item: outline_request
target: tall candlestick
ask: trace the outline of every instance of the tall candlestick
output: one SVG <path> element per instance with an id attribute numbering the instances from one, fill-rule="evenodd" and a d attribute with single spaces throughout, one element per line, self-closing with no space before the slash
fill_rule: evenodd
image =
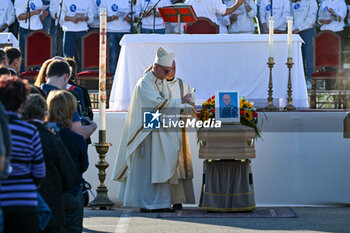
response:
<path id="1" fill-rule="evenodd" d="M 288 58 L 292 58 L 292 29 L 293 17 L 287 17 L 288 31 Z"/>
<path id="2" fill-rule="evenodd" d="M 273 44 L 274 40 L 273 42 L 274 26 L 274 20 L 273 16 L 270 16 L 269 19 L 269 57 L 273 57 Z"/>
<path id="3" fill-rule="evenodd" d="M 107 39 L 106 34 L 107 36 L 107 9 L 101 7 L 100 12 L 100 38 L 99 59 L 99 100 L 100 122 L 100 130 L 106 130 L 106 102 L 107 98 L 106 91 L 106 69 Z"/>

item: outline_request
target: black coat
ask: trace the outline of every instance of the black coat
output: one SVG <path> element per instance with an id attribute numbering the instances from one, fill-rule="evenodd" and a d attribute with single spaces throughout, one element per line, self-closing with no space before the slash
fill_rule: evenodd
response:
<path id="1" fill-rule="evenodd" d="M 74 162 L 59 136 L 57 136 L 52 133 L 41 123 L 32 121 L 31 123 L 38 129 L 41 140 L 46 168 L 46 176 L 39 189 L 39 193 L 42 195 L 52 212 L 51 218 L 47 227 L 50 228 L 56 228 L 64 226 L 64 208 L 63 193 L 69 190 L 77 182 L 76 179 L 77 176 Z"/>
<path id="2" fill-rule="evenodd" d="M 4 143 L 0 147 L 4 148 L 0 148 L 0 151 L 5 153 L 6 154 L 0 153 L 0 156 L 4 155 L 6 156 L 4 170 L 0 172 L 0 179 L 4 179 L 7 178 L 8 174 L 8 168 L 10 163 L 11 145 L 12 147 L 11 135 L 10 131 L 8 128 L 8 118 L 5 112 L 5 109 L 0 100 L 0 134 L 1 132 L 0 139 L 0 143 Z"/>

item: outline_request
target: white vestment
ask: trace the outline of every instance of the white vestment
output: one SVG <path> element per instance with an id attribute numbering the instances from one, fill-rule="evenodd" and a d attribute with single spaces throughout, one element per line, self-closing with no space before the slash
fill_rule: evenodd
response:
<path id="1" fill-rule="evenodd" d="M 164 128 L 149 130 L 151 129 L 143 129 L 143 111 L 158 111 L 163 114 L 173 115 L 180 114 L 183 108 L 188 110 L 193 107 L 188 104 L 181 104 L 181 96 L 190 92 L 188 84 L 183 83 L 182 94 L 179 83 L 183 81 L 175 78 L 173 81 L 161 80 L 155 77 L 152 72 L 146 72 L 142 78 L 138 81 L 134 90 L 119 149 L 112 177 L 115 180 L 122 182 L 119 191 L 118 198 L 124 201 L 124 206 L 127 206 L 150 209 L 169 208 L 170 204 L 183 203 L 194 203 L 194 198 L 192 180 L 193 176 L 192 165 L 187 134 L 180 129 L 168 129 Z"/>

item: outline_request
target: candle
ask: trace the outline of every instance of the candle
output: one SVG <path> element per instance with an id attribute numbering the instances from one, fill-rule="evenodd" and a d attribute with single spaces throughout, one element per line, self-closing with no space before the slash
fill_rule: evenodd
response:
<path id="1" fill-rule="evenodd" d="M 273 42 L 274 26 L 274 20 L 273 16 L 270 16 L 269 19 L 269 57 L 273 57 Z"/>
<path id="2" fill-rule="evenodd" d="M 288 47 L 288 58 L 292 58 L 292 29 L 293 17 L 287 17 L 288 29 L 288 41 L 287 39 Z"/>
<path id="3" fill-rule="evenodd" d="M 107 97 L 106 92 L 106 61 L 107 55 L 106 57 L 107 50 L 106 52 L 107 46 L 107 9 L 101 7 L 100 12 L 100 37 L 99 58 L 99 101 L 100 123 L 100 130 L 106 130 L 106 101 Z"/>

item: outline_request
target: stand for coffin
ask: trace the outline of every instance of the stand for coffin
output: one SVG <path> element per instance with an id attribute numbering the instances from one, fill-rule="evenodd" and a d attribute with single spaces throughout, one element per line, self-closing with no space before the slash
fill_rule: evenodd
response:
<path id="1" fill-rule="evenodd" d="M 251 211 L 256 209 L 251 165 L 250 159 L 255 157 L 255 150 L 254 143 L 255 133 L 253 129 L 239 124 L 223 124 L 220 129 L 199 129 L 198 139 L 200 144 L 199 154 L 199 158 L 206 159 L 203 164 L 203 182 L 199 207 L 204 210 L 220 212 L 232 212 Z"/>

